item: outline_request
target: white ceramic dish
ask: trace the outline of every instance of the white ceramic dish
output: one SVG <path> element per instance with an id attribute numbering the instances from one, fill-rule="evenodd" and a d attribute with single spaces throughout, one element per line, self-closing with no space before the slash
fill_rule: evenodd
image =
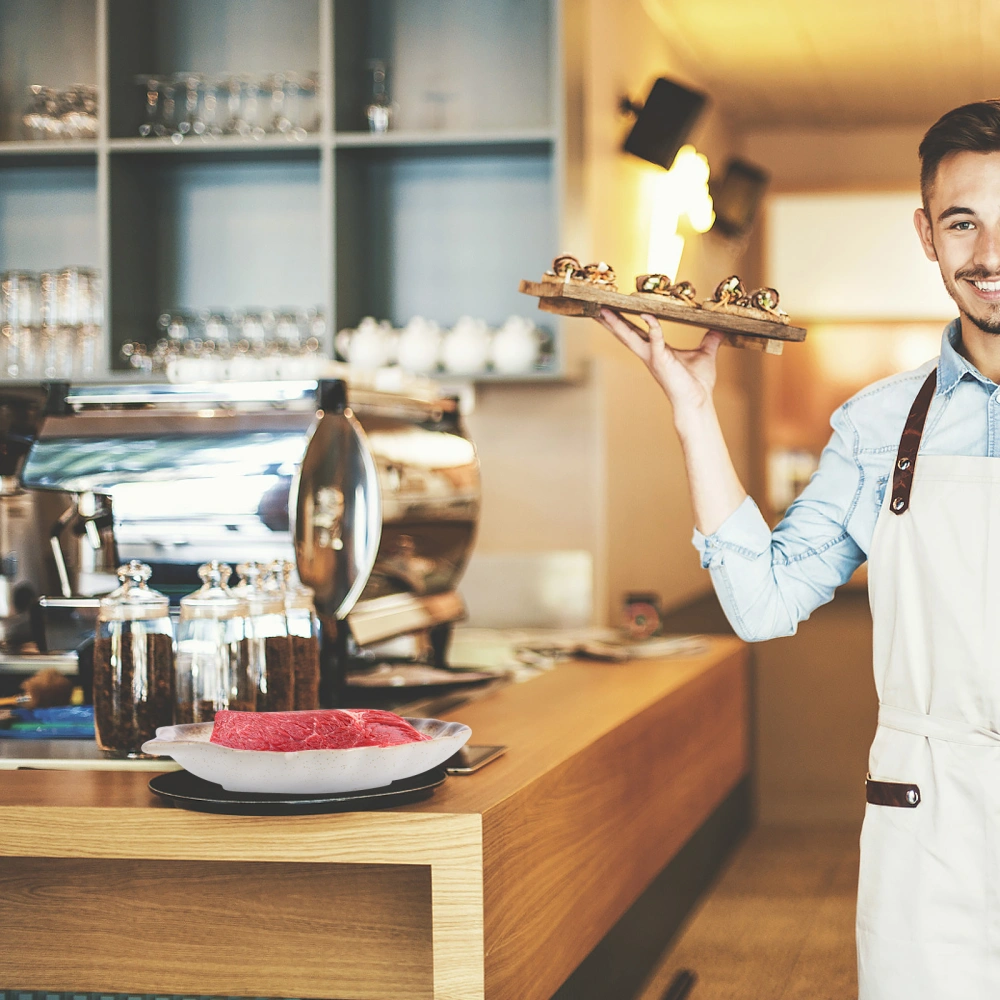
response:
<path id="1" fill-rule="evenodd" d="M 407 718 L 407 722 L 420 732 L 432 736 L 431 740 L 386 747 L 356 747 L 347 749 L 309 750 L 295 752 L 238 750 L 210 742 L 213 722 L 159 727 L 155 738 L 142 744 L 143 753 L 171 757 L 191 773 L 231 791 L 277 794 L 328 794 L 384 787 L 394 781 L 422 773 L 442 763 L 459 750 L 471 738 L 471 729 L 463 724 L 430 719 Z"/>

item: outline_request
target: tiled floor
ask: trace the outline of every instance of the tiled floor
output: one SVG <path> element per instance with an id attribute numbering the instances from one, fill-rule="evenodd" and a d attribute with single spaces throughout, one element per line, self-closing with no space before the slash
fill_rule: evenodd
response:
<path id="1" fill-rule="evenodd" d="M 850 1000 L 857 997 L 854 927 L 859 831 L 855 829 L 788 829 L 764 827 L 753 831 L 690 919 L 673 947 L 668 951 L 637 1000 L 659 1000 L 679 968 L 693 969 L 698 978 L 688 1000 Z"/>

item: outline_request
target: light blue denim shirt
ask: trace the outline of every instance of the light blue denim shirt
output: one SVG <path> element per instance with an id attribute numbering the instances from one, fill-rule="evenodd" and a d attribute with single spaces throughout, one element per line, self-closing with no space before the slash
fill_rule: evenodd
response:
<path id="1" fill-rule="evenodd" d="M 927 417 L 920 454 L 990 457 L 1000 456 L 1000 389 L 957 352 L 961 326 L 956 318 L 944 331 L 940 358 L 918 369 L 871 384 L 839 408 L 831 419 L 833 434 L 809 483 L 773 532 L 750 497 L 709 537 L 695 530 L 693 542 L 710 574 L 721 604 L 736 633 L 749 642 L 794 634 L 797 624 L 826 602 L 867 557 L 879 511 L 892 471 L 905 419 L 921 385 L 937 362 L 939 369 L 937 389 Z"/>

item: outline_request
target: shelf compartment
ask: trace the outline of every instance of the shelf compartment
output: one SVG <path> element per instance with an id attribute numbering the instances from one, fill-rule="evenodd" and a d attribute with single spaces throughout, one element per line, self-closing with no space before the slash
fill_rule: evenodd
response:
<path id="1" fill-rule="evenodd" d="M 305 75 L 325 70 L 320 64 L 320 0 L 121 0 L 108 0 L 110 107 L 110 135 L 115 138 L 136 137 L 143 118 L 143 91 L 134 81 L 138 74 L 196 72 L 210 74 L 253 74 L 260 77 L 273 72 L 294 71 Z"/>
<path id="2" fill-rule="evenodd" d="M 60 161 L 57 165 L 24 165 L 15 160 L 0 160 L 0 272 L 13 269 L 40 271 L 75 265 L 100 268 L 100 261 L 96 164 L 71 164 Z"/>
<path id="3" fill-rule="evenodd" d="M 416 314 L 449 326 L 465 313 L 498 325 L 510 314 L 535 315 L 533 305 L 516 291 L 523 269 L 543 271 L 557 251 L 556 202 L 552 159 L 547 150 L 527 145 L 502 149 L 339 149 L 336 154 L 337 328 L 356 325 L 365 314 L 388 319 L 399 327 Z"/>
<path id="4" fill-rule="evenodd" d="M 96 0 L 0 0 L 0 140 L 22 139 L 21 116 L 28 102 L 28 88 L 35 84 L 61 89 L 77 83 L 98 86 Z"/>
<path id="5" fill-rule="evenodd" d="M 156 318 L 170 308 L 195 311 L 207 308 L 324 306 L 328 298 L 319 160 L 286 159 L 254 163 L 185 161 L 175 157 L 121 154 L 112 158 L 110 169 L 111 263 L 110 287 L 112 339 L 110 356 L 113 365 L 120 366 L 120 346 L 128 340 L 156 341 Z"/>
<path id="6" fill-rule="evenodd" d="M 388 64 L 389 96 L 395 106 L 395 126 L 402 130 L 484 131 L 550 127 L 555 119 L 551 89 L 551 40 L 553 28 L 551 0 L 437 0 L 433 4 L 422 0 L 335 0 L 335 118 L 337 132 L 366 129 L 364 109 L 370 95 L 365 92 L 366 62 L 375 57 Z"/>

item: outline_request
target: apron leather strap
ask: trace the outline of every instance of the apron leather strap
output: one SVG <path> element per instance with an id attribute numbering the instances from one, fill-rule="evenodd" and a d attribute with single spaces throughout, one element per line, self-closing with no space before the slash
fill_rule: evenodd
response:
<path id="1" fill-rule="evenodd" d="M 882 806 L 909 808 L 915 808 L 920 802 L 921 797 L 919 788 L 916 784 L 873 779 L 869 773 L 866 782 L 866 801 L 871 804 Z"/>
<path id="2" fill-rule="evenodd" d="M 936 387 L 937 379 L 937 368 L 930 372 L 920 389 L 911 407 L 901 437 L 894 469 L 890 509 L 895 515 L 900 515 L 908 509 L 915 467 L 925 422 Z"/>

